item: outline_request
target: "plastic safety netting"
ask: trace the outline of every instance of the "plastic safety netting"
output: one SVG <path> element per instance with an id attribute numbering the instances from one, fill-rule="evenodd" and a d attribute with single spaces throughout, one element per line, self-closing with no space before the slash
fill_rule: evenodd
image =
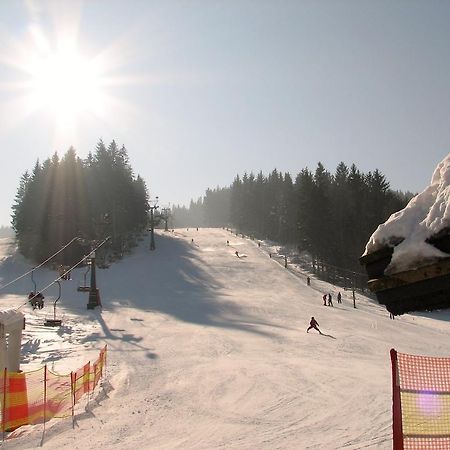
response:
<path id="1" fill-rule="evenodd" d="M 60 375 L 52 372 L 45 366 L 37 370 L 28 372 L 9 372 L 5 369 L 0 375 L 0 399 L 1 431 L 11 431 L 23 425 L 42 423 L 55 417 L 62 418 L 71 416 L 75 405 L 85 393 L 93 391 L 103 375 L 106 362 L 107 347 L 105 346 L 94 363 L 88 363 L 76 371 L 66 375 Z"/>
<path id="2" fill-rule="evenodd" d="M 450 358 L 421 356 L 399 353 L 392 349 L 391 353 L 393 385 L 393 438 L 394 450 L 450 450 Z"/>

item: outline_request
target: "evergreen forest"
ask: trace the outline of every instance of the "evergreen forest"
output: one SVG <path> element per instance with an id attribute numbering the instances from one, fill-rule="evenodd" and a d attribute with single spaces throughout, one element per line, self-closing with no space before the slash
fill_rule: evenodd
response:
<path id="1" fill-rule="evenodd" d="M 37 161 L 31 173 L 26 172 L 22 175 L 12 209 L 12 226 L 15 232 L 19 251 L 26 257 L 36 262 L 43 261 L 75 237 L 81 238 L 60 254 L 59 264 L 72 265 L 85 255 L 93 241 L 98 241 L 110 236 L 108 246 L 111 251 L 121 253 L 146 226 L 149 208 L 147 187 L 144 181 L 139 175 L 135 177 L 131 168 L 126 148 L 120 147 L 113 140 L 107 147 L 101 139 L 96 146 L 95 151 L 89 153 L 86 159 L 80 159 L 72 146 L 60 159 L 57 153 L 42 163 Z"/>
<path id="2" fill-rule="evenodd" d="M 252 173 L 236 176 L 231 186 L 223 188 L 208 189 L 203 197 L 191 202 L 189 208 L 177 206 L 173 208 L 173 218 L 175 226 L 192 226 L 233 227 L 241 233 L 260 239 L 268 239 L 286 245 L 294 245 L 300 253 L 304 252 L 328 264 L 351 270 L 360 271 L 359 258 L 364 251 L 366 243 L 379 224 L 384 222 L 391 214 L 405 207 L 412 194 L 392 190 L 387 179 L 378 169 L 364 174 L 353 164 L 349 167 L 341 161 L 333 175 L 319 162 L 314 172 L 305 167 L 293 180 L 289 173 L 281 173 L 275 169 L 268 176 L 260 172 L 256 176 Z"/>

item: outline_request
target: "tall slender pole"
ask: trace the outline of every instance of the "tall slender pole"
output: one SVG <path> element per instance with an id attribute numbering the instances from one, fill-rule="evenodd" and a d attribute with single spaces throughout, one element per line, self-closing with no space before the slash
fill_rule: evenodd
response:
<path id="1" fill-rule="evenodd" d="M 6 418 L 6 409 L 7 389 L 7 375 L 8 371 L 6 367 L 4 368 L 3 389 L 3 395 L 2 416 L 2 441 L 4 442 L 5 438 Z"/>
<path id="2" fill-rule="evenodd" d="M 74 430 L 75 426 L 74 408 L 75 406 L 75 388 L 76 374 L 73 372 L 70 373 L 71 379 L 71 394 L 72 406 L 71 410 L 72 420 L 72 427 Z"/>
<path id="3" fill-rule="evenodd" d="M 93 309 L 99 305 L 99 295 L 98 290 L 96 287 L 96 269 L 95 254 L 95 250 L 90 254 L 91 268 L 91 273 L 90 284 L 89 297 L 88 302 L 87 309 Z"/>
<path id="4" fill-rule="evenodd" d="M 164 221 L 165 223 L 165 227 L 164 231 L 169 231 L 168 228 L 168 222 L 170 215 L 170 208 L 165 207 L 167 208 L 161 208 L 161 217 Z"/>
<path id="5" fill-rule="evenodd" d="M 355 280 L 353 276 L 352 281 L 352 289 L 353 303 L 353 307 L 356 308 L 356 304 L 355 287 Z"/>
<path id="6" fill-rule="evenodd" d="M 46 428 L 47 412 L 47 365 L 45 365 L 44 368 L 44 391 L 43 396 L 44 394 L 43 411 L 43 416 L 44 414 L 43 423 L 43 432 L 41 442 L 41 446 L 43 446 L 44 442 Z"/>
<path id="7" fill-rule="evenodd" d="M 158 196 L 157 195 L 154 201 L 153 200 L 153 205 L 150 206 L 150 251 L 155 250 L 154 229 L 154 210 L 158 208 L 157 204 L 158 200 Z"/>
<path id="8" fill-rule="evenodd" d="M 150 250 L 155 250 L 154 230 L 154 216 L 153 209 L 154 211 L 154 206 L 151 206 L 150 209 L 150 230 L 151 234 L 150 243 Z"/>

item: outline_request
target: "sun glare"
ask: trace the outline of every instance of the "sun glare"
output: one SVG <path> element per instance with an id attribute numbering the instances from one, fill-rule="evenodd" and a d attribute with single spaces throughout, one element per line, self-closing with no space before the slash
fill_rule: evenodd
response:
<path id="1" fill-rule="evenodd" d="M 105 105 L 109 101 L 104 89 L 105 84 L 103 74 L 95 58 L 90 60 L 84 57 L 74 45 L 65 48 L 60 45 L 56 51 L 37 51 L 31 54 L 26 65 L 26 70 L 28 78 L 27 88 L 28 106 L 29 110 L 37 113 L 42 112 L 54 119 L 55 142 L 63 142 L 72 141 L 76 138 L 78 126 L 82 118 L 89 118 L 92 113 L 97 117 L 105 117 Z"/>
<path id="2" fill-rule="evenodd" d="M 44 58 L 36 58 L 30 68 L 30 76 L 31 100 L 34 108 L 49 108 L 58 118 L 75 119 L 78 114 L 88 111 L 94 111 L 100 101 L 101 93 L 101 76 L 94 63 L 85 59 L 75 52 L 53 53 Z"/>
<path id="3" fill-rule="evenodd" d="M 24 118 L 38 114 L 42 119 L 47 118 L 53 121 L 54 129 L 54 141 L 57 146 L 74 142 L 80 125 L 93 117 L 107 120 L 109 106 L 114 100 L 107 94 L 106 85 L 111 85 L 111 79 L 107 79 L 106 59 L 98 54 L 88 57 L 79 46 L 77 27 L 66 20 L 64 28 L 60 22 L 55 32 L 47 31 L 37 25 L 30 25 L 21 41 L 8 37 L 6 44 L 0 51 L 0 62 L 20 72 L 15 80 L 10 81 L 10 92 L 15 95 L 16 100 L 9 109 L 14 110 L 16 118 Z M 7 106 L 2 103 L 1 107 L 5 110 Z M 3 89 L 8 89 L 8 85 L 4 85 Z"/>
<path id="4" fill-rule="evenodd" d="M 0 90 L 6 92 L 5 100 L 0 102 L 1 128 L 11 129 L 24 120 L 31 118 L 38 118 L 40 124 L 53 124 L 54 134 L 53 140 L 55 147 L 73 144 L 81 134 L 82 127 L 91 127 L 93 123 L 123 126 L 135 112 L 128 102 L 117 97 L 115 87 L 147 82 L 148 80 L 135 80 L 124 75 L 123 70 L 128 52 L 125 36 L 112 41 L 100 49 L 85 38 L 81 38 L 80 23 L 83 0 L 75 0 L 71 2 L 52 2 L 41 8 L 33 2 L 26 3 L 30 9 L 30 24 L 20 32 L 19 38 L 0 29 L 0 38 L 2 42 L 0 49 L 0 69 L 5 65 L 9 79 L 0 82 Z"/>

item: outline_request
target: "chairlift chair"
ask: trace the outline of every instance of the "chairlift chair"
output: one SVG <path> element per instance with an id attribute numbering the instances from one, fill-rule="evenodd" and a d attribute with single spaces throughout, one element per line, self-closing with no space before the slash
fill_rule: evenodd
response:
<path id="1" fill-rule="evenodd" d="M 30 304 L 33 308 L 34 309 L 39 308 L 37 309 L 42 309 L 44 306 L 44 297 L 42 293 L 37 291 L 37 285 L 34 279 L 34 270 L 32 270 L 31 273 L 31 280 L 33 284 L 33 289 L 28 295 L 28 299 Z"/>
<path id="2" fill-rule="evenodd" d="M 70 267 L 68 266 L 60 265 L 59 268 L 59 275 L 61 279 L 67 281 L 71 280 L 71 274 Z"/>
<path id="3" fill-rule="evenodd" d="M 30 304 L 33 308 L 34 309 L 39 308 L 37 309 L 42 309 L 44 306 L 44 298 L 45 298 L 41 292 L 35 292 L 33 291 L 28 294 L 28 297 Z"/>
<path id="4" fill-rule="evenodd" d="M 44 323 L 45 326 L 51 326 L 53 327 L 58 326 L 58 327 L 62 325 L 62 320 L 60 319 L 56 319 L 56 303 L 60 300 L 61 296 L 61 284 L 58 279 L 56 282 L 58 285 L 59 293 L 58 291 L 58 296 L 54 302 L 54 306 L 53 304 L 54 310 L 53 315 L 53 319 L 47 319 Z"/>
<path id="5" fill-rule="evenodd" d="M 87 274 L 90 272 L 91 268 L 91 261 L 89 257 L 86 262 L 87 262 L 87 269 L 83 276 L 84 277 L 84 281 L 82 286 L 78 286 L 77 291 L 80 292 L 89 292 L 90 290 L 90 286 L 87 285 L 87 280 L 86 282 Z"/>

